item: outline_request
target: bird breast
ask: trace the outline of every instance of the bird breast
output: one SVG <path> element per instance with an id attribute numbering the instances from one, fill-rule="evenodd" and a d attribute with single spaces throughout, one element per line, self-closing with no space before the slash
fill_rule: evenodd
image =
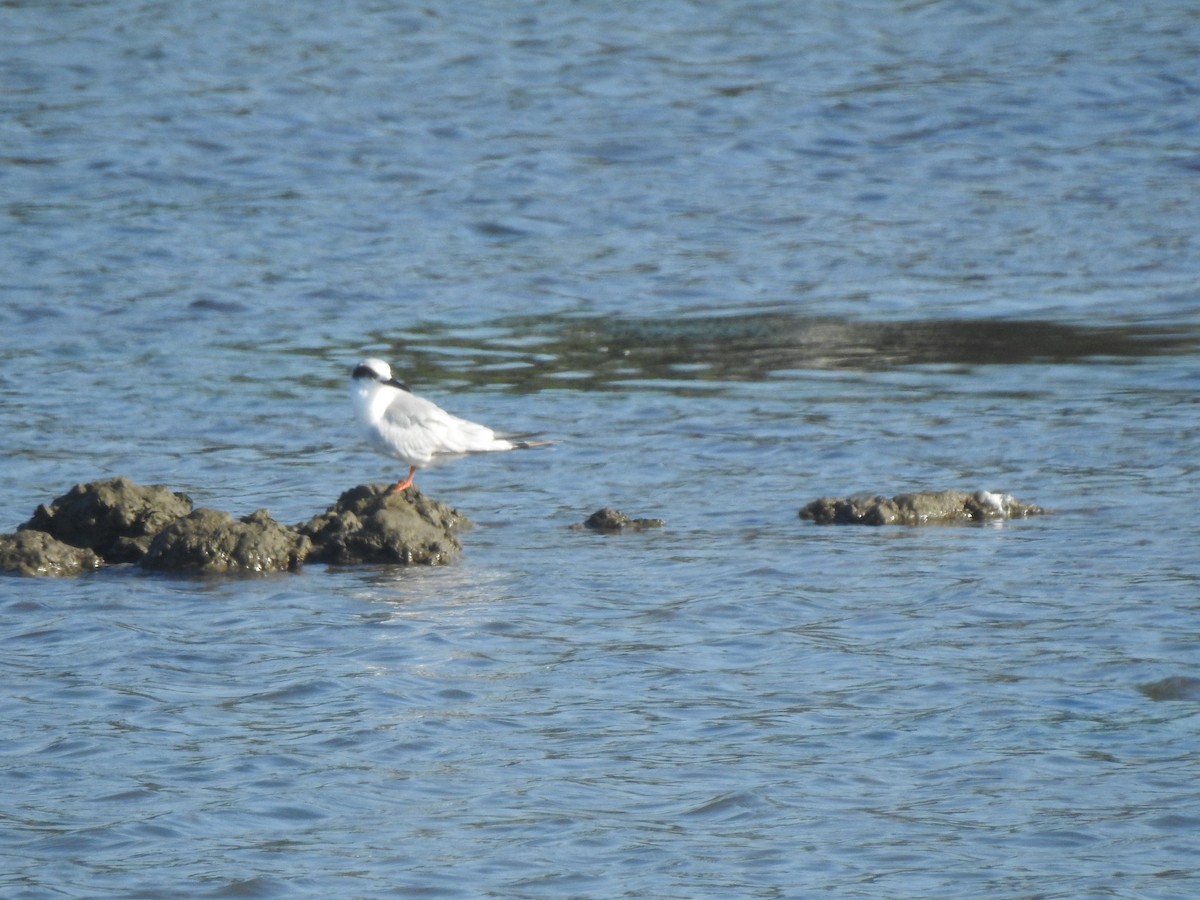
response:
<path id="1" fill-rule="evenodd" d="M 394 398 L 394 391 L 384 389 L 379 383 L 371 382 L 369 383 L 356 383 L 353 388 L 352 395 L 356 415 L 364 425 L 374 425 L 381 420 L 389 404 Z"/>

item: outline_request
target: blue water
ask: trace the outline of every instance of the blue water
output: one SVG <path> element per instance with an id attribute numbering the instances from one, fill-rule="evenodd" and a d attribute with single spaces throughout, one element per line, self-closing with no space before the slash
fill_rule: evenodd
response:
<path id="1" fill-rule="evenodd" d="M 198 504 L 300 522 L 355 484 L 405 474 L 355 439 L 346 392 L 347 369 L 362 355 L 386 356 L 417 390 L 469 419 L 557 438 L 553 450 L 468 460 L 418 476 L 418 486 L 474 519 L 461 562 L 437 569 L 323 568 L 262 580 L 191 581 L 116 570 L 70 581 L 0 578 L 0 892 L 7 896 L 505 896 L 1184 897 L 1200 891 L 1200 711 L 1194 697 L 1155 701 L 1140 686 L 1200 674 L 1200 340 L 1198 13 L 1193 4 L 1010 3 L 479 3 L 452 9 L 354 1 L 341 4 L 9 3 L 0 20 L 0 531 L 75 483 L 122 474 L 187 492 Z M 798 508 L 819 496 L 951 487 L 1004 490 L 1054 511 L 1046 517 L 988 528 L 841 529 L 800 522 Z M 602 505 L 667 520 L 663 530 L 603 537 L 568 528 Z"/>

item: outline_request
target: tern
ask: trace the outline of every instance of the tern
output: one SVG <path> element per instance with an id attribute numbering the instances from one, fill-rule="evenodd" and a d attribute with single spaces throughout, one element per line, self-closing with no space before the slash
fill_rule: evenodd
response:
<path id="1" fill-rule="evenodd" d="M 433 466 L 464 455 L 548 446 L 552 441 L 522 439 L 521 435 L 502 435 L 483 425 L 452 415 L 428 400 L 413 394 L 405 384 L 393 377 L 390 365 L 382 360 L 368 357 L 353 368 L 351 393 L 356 416 L 364 433 L 374 448 L 407 464 L 410 468 L 407 477 L 393 486 L 392 491 L 399 492 L 411 487 L 418 469 Z"/>

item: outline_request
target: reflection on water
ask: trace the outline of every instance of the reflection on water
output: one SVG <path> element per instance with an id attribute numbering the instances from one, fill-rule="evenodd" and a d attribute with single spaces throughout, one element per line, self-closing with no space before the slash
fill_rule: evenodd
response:
<path id="1" fill-rule="evenodd" d="M 509 317 L 486 328 L 457 333 L 443 324 L 417 326 L 403 343 L 378 334 L 377 340 L 416 384 L 452 380 L 474 384 L 508 385 L 526 392 L 566 386 L 583 390 L 606 390 L 631 385 L 694 390 L 694 382 L 761 381 L 795 370 L 818 369 L 882 370 L 911 365 L 979 365 L 1072 362 L 1193 352 L 1200 341 L 1196 331 L 1142 327 L 1093 327 L 1032 320 L 934 320 L 878 322 L 806 317 L 784 312 L 763 312 L 746 315 L 677 318 Z"/>

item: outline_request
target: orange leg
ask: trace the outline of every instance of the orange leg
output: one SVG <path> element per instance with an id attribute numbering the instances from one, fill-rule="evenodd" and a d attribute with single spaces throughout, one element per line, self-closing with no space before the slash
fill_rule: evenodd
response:
<path id="1" fill-rule="evenodd" d="M 412 466 L 406 479 L 397 483 L 391 490 L 393 492 L 400 492 L 408 488 L 413 486 L 413 479 L 418 467 Z"/>

